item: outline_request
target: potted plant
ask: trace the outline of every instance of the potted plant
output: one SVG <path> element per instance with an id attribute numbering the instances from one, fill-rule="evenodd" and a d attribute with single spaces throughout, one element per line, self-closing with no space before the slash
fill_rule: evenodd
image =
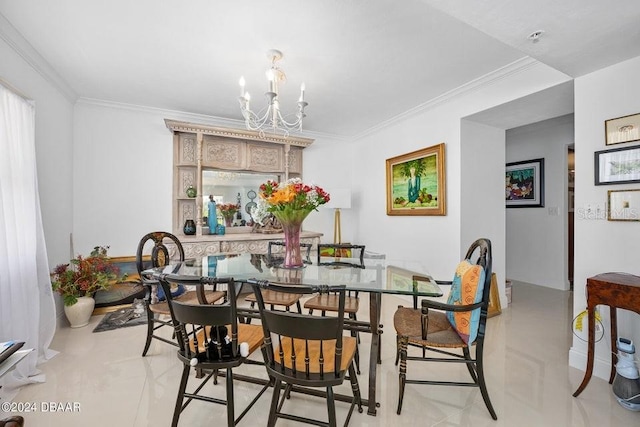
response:
<path id="1" fill-rule="evenodd" d="M 81 327 L 87 325 L 95 304 L 93 296 L 98 290 L 107 290 L 118 278 L 119 269 L 111 263 L 107 253 L 108 247 L 96 246 L 88 257 L 79 255 L 67 264 L 59 264 L 51 275 L 52 289 L 63 297 L 65 313 L 72 327 Z"/>

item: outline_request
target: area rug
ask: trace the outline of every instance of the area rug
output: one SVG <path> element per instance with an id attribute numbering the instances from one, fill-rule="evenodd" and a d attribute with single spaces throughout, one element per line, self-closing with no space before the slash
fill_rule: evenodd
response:
<path id="1" fill-rule="evenodd" d="M 99 332 L 108 331 L 120 328 L 142 325 L 147 325 L 147 315 L 144 309 L 129 307 L 106 314 L 104 317 L 94 329 L 93 332 Z"/>

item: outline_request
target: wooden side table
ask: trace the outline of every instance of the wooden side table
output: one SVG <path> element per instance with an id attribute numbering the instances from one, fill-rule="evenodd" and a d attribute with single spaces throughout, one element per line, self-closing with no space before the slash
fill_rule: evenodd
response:
<path id="1" fill-rule="evenodd" d="M 577 397 L 588 384 L 593 372 L 595 341 L 595 309 L 597 305 L 608 305 L 610 309 L 611 333 L 611 345 L 612 359 L 609 383 L 613 382 L 615 374 L 615 365 L 617 361 L 617 351 L 616 347 L 617 335 L 617 320 L 616 309 L 618 308 L 630 310 L 640 314 L 640 277 L 635 275 L 620 273 L 604 273 L 587 279 L 587 285 L 588 339 L 587 365 L 583 381 L 572 396 Z"/>

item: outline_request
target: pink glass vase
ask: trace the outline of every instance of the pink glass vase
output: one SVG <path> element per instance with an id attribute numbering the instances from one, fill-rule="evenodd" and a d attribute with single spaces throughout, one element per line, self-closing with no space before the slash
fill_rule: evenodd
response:
<path id="1" fill-rule="evenodd" d="M 230 227 L 232 226 L 233 216 L 224 216 L 225 223 L 226 227 Z"/>
<path id="2" fill-rule="evenodd" d="M 301 210 L 299 211 L 280 211 L 272 212 L 282 225 L 285 243 L 285 255 L 283 265 L 284 268 L 299 268 L 304 266 L 300 244 L 300 235 L 302 222 L 305 219 L 309 212 Z"/>

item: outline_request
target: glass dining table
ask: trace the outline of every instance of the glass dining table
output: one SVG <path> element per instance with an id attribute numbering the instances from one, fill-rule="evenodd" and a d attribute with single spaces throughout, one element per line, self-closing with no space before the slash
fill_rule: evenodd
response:
<path id="1" fill-rule="evenodd" d="M 368 293 L 369 297 L 369 320 L 345 319 L 345 329 L 372 334 L 369 356 L 368 397 L 362 401 L 368 408 L 367 414 L 375 416 L 377 412 L 376 393 L 377 369 L 380 342 L 381 326 L 380 322 L 382 294 L 392 294 L 412 296 L 417 303 L 417 297 L 440 297 L 443 293 L 436 281 L 431 278 L 423 265 L 401 261 L 393 261 L 385 259 L 384 255 L 365 257 L 363 261 L 340 258 L 337 266 L 333 257 L 312 258 L 301 268 L 291 269 L 278 267 L 282 259 L 264 254 L 242 254 L 211 255 L 170 264 L 161 268 L 145 270 L 142 274 L 157 278 L 162 274 L 170 277 L 191 276 L 227 278 L 233 278 L 235 283 L 241 285 L 255 280 L 281 284 L 330 285 L 345 285 L 347 290 Z M 259 318 L 257 310 L 246 307 L 238 307 L 238 316 L 242 318 Z"/>

